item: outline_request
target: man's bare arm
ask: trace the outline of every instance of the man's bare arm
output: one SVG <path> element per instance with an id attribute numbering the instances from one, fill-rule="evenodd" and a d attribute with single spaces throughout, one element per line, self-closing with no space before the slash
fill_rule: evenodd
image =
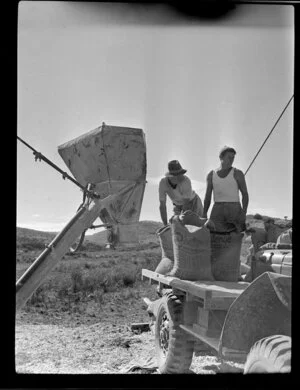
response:
<path id="1" fill-rule="evenodd" d="M 207 184 L 206 191 L 204 201 L 203 215 L 202 216 L 203 218 L 207 218 L 207 213 L 209 209 L 211 201 L 211 197 L 213 189 L 212 180 L 212 172 L 213 174 L 212 170 L 207 176 L 207 180 L 206 178 Z"/>
<path id="2" fill-rule="evenodd" d="M 160 201 L 160 205 L 159 209 L 160 211 L 161 219 L 164 225 L 167 225 L 168 223 L 167 217 L 167 213 L 166 202 Z"/>
<path id="3" fill-rule="evenodd" d="M 236 169 L 234 175 L 238 185 L 238 187 L 242 195 L 242 207 L 245 214 L 247 213 L 248 204 L 249 202 L 249 198 L 245 177 L 242 171 Z"/>

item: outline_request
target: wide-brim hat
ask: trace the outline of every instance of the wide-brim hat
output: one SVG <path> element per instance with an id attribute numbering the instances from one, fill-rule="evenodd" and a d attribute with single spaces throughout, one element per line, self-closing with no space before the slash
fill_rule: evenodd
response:
<path id="1" fill-rule="evenodd" d="M 169 177 L 174 176 L 176 176 L 184 174 L 188 171 L 184 169 L 183 169 L 181 165 L 178 160 L 173 160 L 168 163 L 168 172 L 166 172 L 165 176 Z"/>

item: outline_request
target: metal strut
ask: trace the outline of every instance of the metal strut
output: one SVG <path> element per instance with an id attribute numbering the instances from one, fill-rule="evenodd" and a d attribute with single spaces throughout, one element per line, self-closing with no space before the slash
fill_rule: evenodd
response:
<path id="1" fill-rule="evenodd" d="M 127 185 L 114 194 L 110 195 L 103 199 L 98 199 L 92 200 L 90 205 L 86 205 L 77 211 L 76 215 L 72 218 L 58 235 L 48 244 L 46 248 L 18 280 L 16 284 L 16 309 L 19 310 L 26 302 L 33 293 L 40 285 L 45 278 L 60 260 L 68 251 L 70 247 L 82 232 L 89 228 L 98 217 L 101 210 L 108 207 L 121 196 L 125 195 L 132 190 L 133 185 L 132 183 Z"/>
<path id="2" fill-rule="evenodd" d="M 71 181 L 76 185 L 81 188 L 81 189 L 85 195 L 87 195 L 92 198 L 100 198 L 100 195 L 93 191 L 87 189 L 87 186 L 83 186 L 66 172 L 61 169 L 47 158 L 41 153 L 37 151 L 31 146 L 18 136 L 17 135 L 17 139 L 30 149 L 32 150 L 35 157 L 35 161 L 39 160 L 41 161 L 42 160 L 59 172 L 62 174 L 64 180 L 66 178 Z"/>

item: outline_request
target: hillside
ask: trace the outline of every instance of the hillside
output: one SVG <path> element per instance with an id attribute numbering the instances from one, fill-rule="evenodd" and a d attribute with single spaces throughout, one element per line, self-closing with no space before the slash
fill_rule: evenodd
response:
<path id="1" fill-rule="evenodd" d="M 138 224 L 139 239 L 140 243 L 156 242 L 157 241 L 156 232 L 159 228 L 163 226 L 162 223 L 157 222 L 153 221 L 140 221 Z M 92 235 L 88 235 L 87 234 L 86 239 L 88 242 L 92 242 L 99 245 L 104 245 L 106 242 L 106 233 L 105 231 L 102 231 L 95 233 Z"/>
<path id="2" fill-rule="evenodd" d="M 46 232 L 30 229 L 25 228 L 17 227 L 16 235 L 17 241 L 17 248 L 23 248 L 28 250 L 35 249 L 44 249 L 46 245 L 50 243 L 54 238 L 57 234 L 56 232 Z M 158 240 L 156 235 L 156 231 L 161 227 L 162 227 L 162 223 L 154 221 L 140 221 L 138 226 L 139 232 L 139 240 L 141 244 L 156 243 L 158 244 Z M 91 235 L 86 235 L 84 242 L 84 245 L 82 249 L 99 249 L 106 244 L 106 231 L 101 231 L 95 233 Z"/>
<path id="3" fill-rule="evenodd" d="M 44 249 L 46 244 L 47 245 L 53 240 L 57 233 L 53 232 L 46 232 L 30 229 L 25 228 L 17 227 L 16 232 L 16 237 L 17 249 L 21 248 L 29 250 L 36 249 Z"/>
<path id="4" fill-rule="evenodd" d="M 28 249 L 44 249 L 45 245 L 49 243 L 58 233 L 52 232 L 46 232 L 25 228 L 17 227 L 17 248 L 24 247 Z M 156 232 L 159 228 L 163 226 L 161 222 L 153 221 L 140 221 L 138 226 L 139 234 L 139 239 L 141 244 L 153 243 L 158 243 Z M 103 247 L 106 243 L 106 231 L 97 231 L 94 234 L 86 235 L 84 242 L 87 250 L 90 244 L 91 248 L 95 246 Z M 253 227 L 263 227 L 263 220 L 270 217 L 266 216 L 259 216 L 262 218 L 256 218 L 252 215 L 247 215 L 247 222 Z M 287 220 L 276 218 L 274 218 L 276 224 L 282 228 L 288 227 L 292 225 L 292 220 Z"/>
<path id="5" fill-rule="evenodd" d="M 263 226 L 263 221 L 269 218 L 273 218 L 275 222 L 275 226 L 276 225 L 282 228 L 288 228 L 292 226 L 292 219 L 283 219 L 275 217 L 265 216 L 267 215 L 254 214 L 256 215 L 248 214 L 246 218 L 247 224 L 248 222 L 251 226 L 260 225 L 258 226 Z"/>

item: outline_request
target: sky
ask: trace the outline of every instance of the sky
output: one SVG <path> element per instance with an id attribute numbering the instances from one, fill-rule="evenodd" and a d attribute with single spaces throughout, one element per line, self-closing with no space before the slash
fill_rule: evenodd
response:
<path id="1" fill-rule="evenodd" d="M 294 92 L 294 8 L 288 5 L 239 5 L 225 18 L 218 20 L 190 18 L 166 5 L 151 6 L 108 3 L 20 1 L 18 16 L 18 48 L 17 135 L 70 174 L 57 151 L 58 146 L 100 126 L 104 122 L 109 125 L 141 128 L 145 132 L 147 152 L 147 180 L 140 220 L 160 221 L 158 193 L 158 183 L 167 170 L 168 160 L 177 159 L 186 170 L 195 190 L 204 201 L 207 172 L 219 166 L 219 151 L 226 143 L 238 151 L 233 165 L 245 173 L 252 160 Z M 82 199 L 82 191 L 44 162 L 35 162 L 32 152 L 18 141 L 17 151 L 17 226 L 46 231 L 60 231 L 74 215 Z M 258 213 L 279 218 L 292 217 L 293 157 L 293 100 L 245 177 L 250 198 L 248 214 Z M 171 216 L 172 206 L 168 200 L 168 215 Z"/>

